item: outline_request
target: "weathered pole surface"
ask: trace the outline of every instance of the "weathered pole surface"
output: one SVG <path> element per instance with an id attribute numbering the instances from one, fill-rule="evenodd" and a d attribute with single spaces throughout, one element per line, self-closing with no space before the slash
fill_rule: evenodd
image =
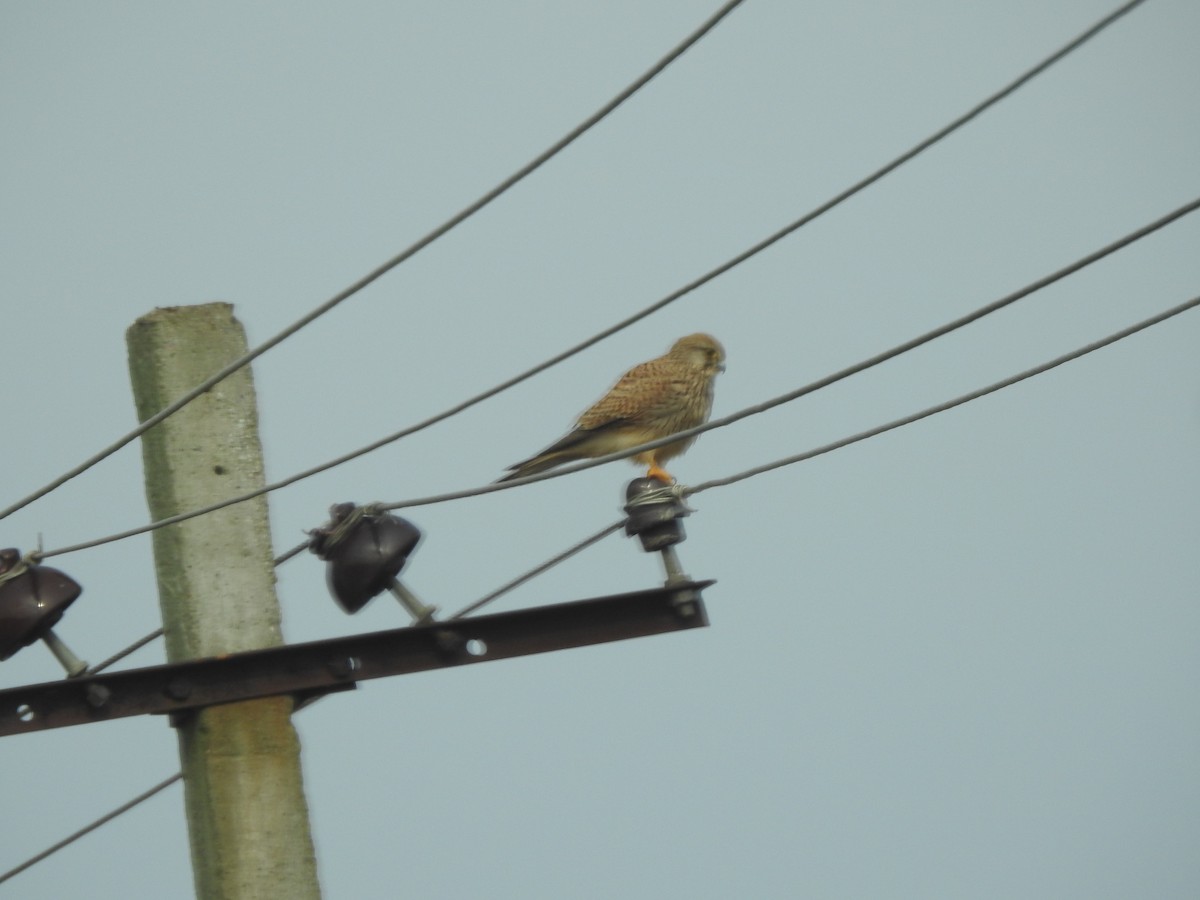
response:
<path id="1" fill-rule="evenodd" d="M 197 897 L 203 900 L 261 900 L 265 898 L 316 900 L 320 895 L 302 778 L 298 737 L 291 722 L 292 700 L 286 696 L 206 708 L 178 724 L 189 833 Z M 261 497 L 152 532 L 168 659 L 173 662 L 282 644 L 266 499 Z M 146 490 L 151 519 L 158 520 L 256 489 L 265 483 L 254 386 L 249 367 L 244 367 L 142 436 Z M 226 302 L 157 310 L 137 320 L 126 333 L 131 376 L 138 416 L 144 420 L 247 351 L 245 333 Z"/>

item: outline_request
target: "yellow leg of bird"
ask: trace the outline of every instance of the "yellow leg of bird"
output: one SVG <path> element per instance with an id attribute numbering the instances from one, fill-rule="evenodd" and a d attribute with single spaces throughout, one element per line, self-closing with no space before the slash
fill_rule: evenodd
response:
<path id="1" fill-rule="evenodd" d="M 676 479 L 672 476 L 664 469 L 659 466 L 657 462 L 652 462 L 647 471 L 646 477 L 656 479 L 669 485 L 675 483 Z"/>

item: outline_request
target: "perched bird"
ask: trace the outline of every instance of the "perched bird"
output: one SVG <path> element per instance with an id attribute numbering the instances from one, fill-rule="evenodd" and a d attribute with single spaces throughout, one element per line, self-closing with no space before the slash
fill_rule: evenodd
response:
<path id="1" fill-rule="evenodd" d="M 533 457 L 513 465 L 499 481 L 505 481 L 538 473 L 572 461 L 593 458 L 626 449 L 700 425 L 708 420 L 712 408 L 714 377 L 724 370 L 725 353 L 721 344 L 709 334 L 697 333 L 679 339 L 664 356 L 637 365 L 622 376 L 606 395 L 580 416 L 571 432 Z M 670 484 L 676 480 L 661 467 L 669 460 L 682 454 L 696 440 L 695 435 L 636 455 L 631 461 L 648 467 L 647 475 Z"/>

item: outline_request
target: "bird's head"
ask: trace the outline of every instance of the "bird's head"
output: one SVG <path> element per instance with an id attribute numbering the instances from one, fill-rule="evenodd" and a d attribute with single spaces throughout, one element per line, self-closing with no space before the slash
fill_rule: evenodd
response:
<path id="1" fill-rule="evenodd" d="M 725 370 L 725 351 L 720 342 L 707 333 L 697 333 L 679 339 L 671 348 L 670 355 L 684 358 L 690 366 L 699 369 L 709 378 Z"/>

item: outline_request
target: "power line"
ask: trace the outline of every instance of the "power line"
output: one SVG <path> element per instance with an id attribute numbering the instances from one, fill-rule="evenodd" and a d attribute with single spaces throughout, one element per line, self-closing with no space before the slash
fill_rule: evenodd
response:
<path id="1" fill-rule="evenodd" d="M 1200 295 L 1165 311 L 1077 349 L 997 382 L 910 415 L 793 456 L 786 457 L 724 478 L 714 479 L 686 489 L 683 493 L 691 495 L 714 488 L 736 483 L 769 471 L 816 457 L 951 409 L 1000 390 L 1079 358 L 1181 314 L 1200 305 Z"/>
<path id="2" fill-rule="evenodd" d="M 625 520 L 623 519 L 605 527 L 552 558 L 510 581 L 454 614 L 450 619 L 458 619 L 468 615 L 513 589 L 541 574 L 558 564 L 611 534 L 623 528 Z"/>
<path id="3" fill-rule="evenodd" d="M 414 243 L 277 334 L 226 366 L 120 438 L 85 461 L 23 499 L 0 511 L 1 520 L 54 490 L 113 454 L 223 380 L 410 258 L 483 208 L 540 167 L 601 121 L 694 45 L 740 4 L 744 0 L 730 0 L 699 27 L 611 100 L 546 150 L 471 204 L 419 239 Z"/>
<path id="4" fill-rule="evenodd" d="M 1049 361 L 943 403 L 932 406 L 910 415 L 807 451 L 685 489 L 688 496 L 739 482 L 772 470 L 808 460 L 951 409 L 1005 388 L 1096 351 L 1185 312 L 1200 306 L 1200 295 L 1192 299 Z M 181 771 L 39 854 L 0 875 L 0 884 L 134 807 L 182 778 Z M 455 614 L 452 618 L 460 618 L 621 528 L 623 521 L 610 524 L 562 553 L 506 584 Z"/>
<path id="5" fill-rule="evenodd" d="M 1002 88 L 935 133 L 823 204 L 734 257 L 638 312 L 531 368 L 431 417 L 348 453 L 248 493 L 228 498 L 219 502 L 97 540 L 60 549 L 52 553 L 71 552 L 134 536 L 228 507 L 285 487 L 348 462 L 451 417 L 540 373 L 647 317 L 756 255 L 872 184 L 943 139 L 1085 43 L 1145 0 L 1132 0 L 1098 22 Z M 514 480 L 505 483 L 514 486 L 522 482 Z M 557 475 L 574 470 L 558 470 Z M 302 546 L 288 552 L 299 552 Z"/>
<path id="6" fill-rule="evenodd" d="M 620 530 L 624 524 L 622 520 L 610 524 L 560 553 L 506 583 L 454 614 L 450 619 L 458 619 L 466 616 L 594 544 L 608 535 Z M 133 808 L 183 778 L 181 771 L 48 848 L 0 875 L 1 883 L 43 860 Z M 113 656 L 88 670 L 87 674 L 96 674 L 163 634 L 163 629 L 159 628 Z M 277 565 L 291 556 L 276 560 Z"/>
<path id="7" fill-rule="evenodd" d="M 796 399 L 880 364 L 978 320 L 1070 275 L 1151 234 L 1200 207 L 1199 197 L 1062 268 L 967 314 L 871 357 L 788 393 L 696 427 L 622 451 L 534 475 L 478 487 L 386 504 L 383 508 L 390 510 L 433 504 L 471 497 L 563 476 L 621 459 L 685 438 L 728 425 Z M 268 491 L 273 486 L 267 486 L 253 494 L 183 513 L 112 535 L 41 553 L 39 558 L 65 554 L 138 535 L 201 515 Z M 303 549 L 303 544 L 287 552 L 282 558 L 287 558 Z"/>
<path id="8" fill-rule="evenodd" d="M 466 616 L 562 562 L 623 527 L 624 519 L 605 527 L 562 552 L 510 581 L 449 617 L 455 619 Z M 164 629 L 159 627 L 107 659 L 89 669 L 86 674 L 95 674 L 109 667 L 164 634 Z M 273 562 L 277 566 L 298 555 L 308 546 L 308 542 L 304 542 L 275 558 Z"/>
<path id="9" fill-rule="evenodd" d="M 96 674 L 106 669 L 165 634 L 165 628 L 159 627 L 101 662 L 89 668 L 85 674 L 90 675 Z M 273 559 L 273 566 L 278 566 L 296 556 L 308 547 L 308 542 L 306 541 Z"/>
<path id="10" fill-rule="evenodd" d="M 519 586 L 540 575 L 607 536 L 621 529 L 625 523 L 623 519 L 608 525 L 551 558 L 520 575 L 455 613 L 450 619 L 457 619 L 467 616 Z M 164 629 L 159 627 L 110 657 L 87 670 L 86 675 L 97 674 L 151 642 L 164 635 Z M 276 567 L 296 556 L 307 547 L 309 543 L 305 542 L 273 560 Z"/>
<path id="11" fill-rule="evenodd" d="M 816 210 L 727 263 L 635 315 L 525 373 L 438 416 L 360 450 L 259 491 L 192 515 L 219 509 L 287 485 L 350 460 L 438 422 L 527 379 L 636 322 L 704 284 L 771 245 L 911 159 L 1013 91 L 1144 1 L 1132 0 L 1003 90 L 944 129 Z M 478 211 L 568 145 L 634 93 L 737 6 L 741 0 L 727 4 L 699 31 L 640 81 L 532 163 L 396 257 L 193 390 L 106 449 L 37 492 L 0 512 L 0 520 L 43 496 L 105 459 L 238 369 L 247 364 L 389 271 Z M 951 401 L 814 450 L 690 488 L 689 494 L 733 483 L 846 446 L 973 400 L 1072 360 L 1200 305 L 1200 296 L 1152 318 L 1037 367 Z M 143 802 L 182 778 L 178 773 L 15 868 L 0 875 L 3 882 Z M 457 613 L 454 618 L 465 615 L 622 527 L 618 521 Z M 162 634 L 161 628 L 90 670 L 94 673 L 110 665 Z M 554 474 L 564 474 L 608 461 L 604 459 Z M 303 549 L 303 545 L 276 559 L 281 563 Z M 96 543 L 54 551 L 50 555 L 78 550 Z M 149 527 L 120 536 L 143 533 Z"/>
<path id="12" fill-rule="evenodd" d="M 382 509 L 392 510 L 433 504 L 471 497 L 564 476 L 628 457 L 740 421 L 792 401 L 892 359 L 987 316 L 1090 265 L 1200 208 L 1200 197 L 1052 273 L 971 312 L 882 352 L 787 393 L 693 428 L 621 451 L 538 474 L 473 488 L 380 505 Z"/>
<path id="13" fill-rule="evenodd" d="M 159 627 L 120 651 L 99 663 L 91 667 L 86 671 L 85 675 L 94 675 L 108 668 L 154 640 L 164 635 L 164 628 Z"/>
<path id="14" fill-rule="evenodd" d="M 183 778 L 183 773 L 179 772 L 108 813 L 50 847 L 0 875 L 0 884 L 48 857 L 135 807 Z"/>
<path id="15" fill-rule="evenodd" d="M 276 567 L 288 561 L 296 556 L 308 547 L 308 541 L 306 541 L 277 556 L 273 559 L 273 563 Z"/>
<path id="16" fill-rule="evenodd" d="M 807 451 L 685 489 L 688 496 L 708 490 L 733 484 L 782 467 L 802 462 L 949 410 L 1028 379 L 1103 348 L 1200 306 L 1200 295 L 1187 301 L 1058 357 L 976 390 L 904 417 Z M 623 520 L 610 524 L 559 554 L 504 585 L 456 613 L 451 619 L 463 617 L 620 529 L 625 524 Z M 0 876 L 1 883 L 117 817 L 182 778 L 182 773 L 178 773 L 153 788 Z M 92 672 L 98 671 L 160 634 L 159 630 L 116 656 L 93 668 Z"/>

